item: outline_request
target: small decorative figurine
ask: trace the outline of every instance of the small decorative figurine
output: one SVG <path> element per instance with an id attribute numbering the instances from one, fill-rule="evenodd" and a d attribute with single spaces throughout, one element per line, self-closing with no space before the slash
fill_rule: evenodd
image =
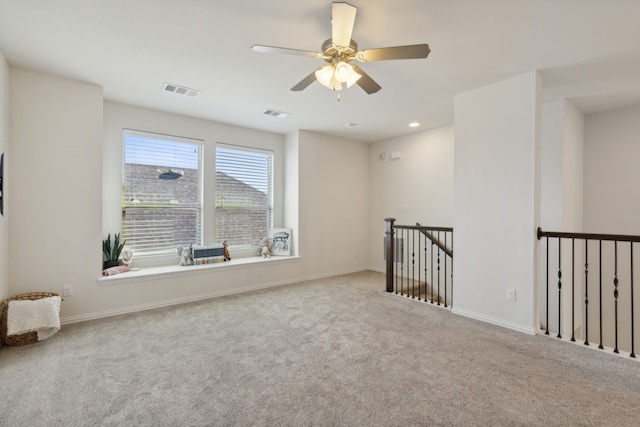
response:
<path id="1" fill-rule="evenodd" d="M 122 250 L 121 255 L 124 264 L 129 268 L 133 257 L 133 251 L 126 247 Z"/>
<path id="2" fill-rule="evenodd" d="M 264 257 L 264 258 L 268 258 L 270 257 L 272 253 L 270 247 L 270 240 L 267 236 L 261 240 L 260 246 L 261 246 L 258 252 L 258 255 Z"/>
<path id="3" fill-rule="evenodd" d="M 192 265 L 194 264 L 192 248 L 190 247 L 178 247 L 177 250 L 178 255 L 180 256 L 180 260 L 179 265 L 182 266 Z"/>
<path id="4" fill-rule="evenodd" d="M 222 244 L 224 248 L 224 261 L 232 260 L 231 259 L 230 254 L 228 248 L 228 244 L 226 240 L 222 242 Z"/>

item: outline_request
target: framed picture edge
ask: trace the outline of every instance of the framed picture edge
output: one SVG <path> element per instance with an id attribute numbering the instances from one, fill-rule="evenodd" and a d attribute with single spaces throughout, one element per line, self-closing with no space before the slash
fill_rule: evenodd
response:
<path id="1" fill-rule="evenodd" d="M 291 254 L 291 244 L 292 232 L 291 228 L 273 228 L 269 230 L 268 234 L 270 241 L 270 248 L 273 256 L 287 256 Z"/>

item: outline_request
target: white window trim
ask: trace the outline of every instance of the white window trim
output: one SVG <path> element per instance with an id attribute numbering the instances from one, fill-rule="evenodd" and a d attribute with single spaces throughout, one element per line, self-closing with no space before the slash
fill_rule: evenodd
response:
<path id="1" fill-rule="evenodd" d="M 204 140 L 200 139 L 148 131 L 144 131 L 125 128 L 122 131 L 122 153 L 121 166 L 124 170 L 125 154 L 125 136 L 130 135 L 142 137 L 154 137 L 158 139 L 198 145 L 200 150 L 199 167 L 202 172 L 200 179 L 201 217 L 201 222 L 200 227 L 201 233 L 201 237 L 205 242 L 205 226 L 207 218 L 205 216 L 206 201 L 205 200 L 205 182 L 206 164 L 204 159 L 205 147 Z M 136 255 L 134 252 L 134 258 L 136 258 L 144 264 L 150 263 L 153 265 L 173 257 L 174 252 L 162 251 L 153 253 L 149 253 L 142 255 Z M 124 186 L 124 172 L 121 175 L 121 186 Z M 121 225 L 121 232 L 124 227 Z M 119 204 L 123 207 L 122 202 Z"/>
<path id="2" fill-rule="evenodd" d="M 275 207 L 277 189 L 276 182 L 277 175 L 276 170 L 276 166 L 277 156 L 275 150 L 252 147 L 244 145 L 232 144 L 217 142 L 215 148 L 219 147 L 234 150 L 242 150 L 262 154 L 267 154 L 272 156 L 272 178 L 270 200 L 272 214 L 271 215 L 271 224 L 269 224 L 269 229 L 274 228 L 274 224 L 276 223 L 276 205 Z M 240 257 L 252 256 L 255 251 L 259 248 L 259 241 L 252 245 L 236 245 L 232 247 L 233 251 L 239 254 Z M 215 192 L 214 190 L 213 211 L 213 217 L 215 220 L 215 212 L 216 208 L 215 203 Z M 214 160 L 214 180 L 213 184 L 215 189 L 215 157 Z M 215 236 L 215 224 L 211 233 Z"/>

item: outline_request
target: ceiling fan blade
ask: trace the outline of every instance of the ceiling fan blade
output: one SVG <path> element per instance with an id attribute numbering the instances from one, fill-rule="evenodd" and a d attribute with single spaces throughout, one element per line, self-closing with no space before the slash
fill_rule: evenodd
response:
<path id="1" fill-rule="evenodd" d="M 430 51 L 428 44 L 417 44 L 419 45 L 395 46 L 397 47 L 378 48 L 363 50 L 356 53 L 356 59 L 361 62 L 366 62 L 386 60 L 415 59 L 425 58 L 429 55 Z"/>
<path id="2" fill-rule="evenodd" d="M 361 75 L 361 78 L 357 80 L 356 84 L 357 84 L 368 94 L 372 94 L 378 92 L 382 87 L 377 83 L 367 74 L 359 67 L 353 64 L 351 64 L 353 68 L 357 73 Z"/>
<path id="3" fill-rule="evenodd" d="M 344 47 L 349 47 L 357 10 L 356 7 L 343 2 L 334 2 L 332 5 L 332 43 L 337 46 Z"/>
<path id="4" fill-rule="evenodd" d="M 291 91 L 301 91 L 308 87 L 308 86 L 316 80 L 315 71 L 313 71 L 306 77 L 297 84 L 291 88 Z"/>
<path id="5" fill-rule="evenodd" d="M 253 45 L 251 48 L 253 51 L 261 53 L 268 53 L 287 54 L 291 55 L 304 56 L 318 58 L 323 58 L 323 54 L 319 52 L 301 50 L 286 48 L 268 46 L 260 45 Z"/>

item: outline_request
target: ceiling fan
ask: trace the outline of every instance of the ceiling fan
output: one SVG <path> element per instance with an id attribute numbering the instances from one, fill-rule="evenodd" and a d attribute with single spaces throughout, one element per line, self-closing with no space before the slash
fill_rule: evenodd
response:
<path id="1" fill-rule="evenodd" d="M 360 62 L 368 62 L 386 60 L 415 59 L 426 58 L 430 52 L 429 44 L 422 44 L 370 49 L 358 51 L 358 45 L 351 37 L 357 11 L 356 7 L 344 2 L 333 2 L 332 7 L 332 37 L 324 42 L 321 47 L 321 52 L 310 51 L 278 47 L 259 45 L 252 46 L 252 50 L 257 52 L 287 54 L 319 58 L 329 63 L 311 73 L 297 84 L 290 89 L 294 91 L 302 91 L 316 80 L 330 89 L 340 91 L 344 82 L 348 88 L 357 83 L 368 95 L 380 91 L 381 86 L 377 83 L 359 67 L 351 63 L 354 59 Z"/>

